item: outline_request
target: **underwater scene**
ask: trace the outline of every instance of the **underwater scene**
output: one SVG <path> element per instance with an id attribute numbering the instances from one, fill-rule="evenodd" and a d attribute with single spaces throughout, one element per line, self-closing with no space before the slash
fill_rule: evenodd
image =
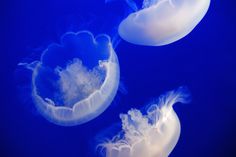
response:
<path id="1" fill-rule="evenodd" d="M 2 21 L 1 28 L 2 32 L 1 71 L 1 90 L 0 129 L 0 157 L 236 157 L 236 45 L 236 18 L 235 1 L 207 0 L 40 0 L 1 0 Z"/>

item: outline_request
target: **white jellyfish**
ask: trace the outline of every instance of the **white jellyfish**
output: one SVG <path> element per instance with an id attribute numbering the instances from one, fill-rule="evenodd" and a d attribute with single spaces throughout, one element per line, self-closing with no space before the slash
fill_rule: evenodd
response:
<path id="1" fill-rule="evenodd" d="M 141 45 L 155 46 L 159 46 L 169 44 L 178 40 L 182 38 L 191 32 L 195 27 L 199 23 L 206 13 L 208 9 L 210 4 L 210 0 L 144 0 L 143 3 L 142 9 L 131 14 L 120 23 L 119 28 L 119 35 L 125 40 L 131 43 Z"/>
<path id="2" fill-rule="evenodd" d="M 95 118 L 103 112 L 111 103 L 117 92 L 119 81 L 119 67 L 118 60 L 111 43 L 110 37 L 104 34 L 100 35 L 95 38 L 89 31 L 81 31 L 77 33 L 69 32 L 64 35 L 61 40 L 61 44 L 51 44 L 43 53 L 40 60 L 27 65 L 33 72 L 32 75 L 32 96 L 37 108 L 46 119 L 56 124 L 64 126 L 71 126 L 84 123 Z M 20 63 L 21 66 L 26 64 Z"/>
<path id="3" fill-rule="evenodd" d="M 120 117 L 122 121 L 122 131 L 111 140 L 108 141 L 99 145 L 106 150 L 105 157 L 167 157 L 171 152 L 177 143 L 180 135 L 180 122 L 174 110 L 173 109 L 173 105 L 178 102 L 185 103 L 189 101 L 189 95 L 185 87 L 181 87 L 177 90 L 171 91 L 166 94 L 161 96 L 158 103 L 151 104 L 146 111 L 147 114 L 142 114 L 140 110 L 134 109 L 129 110 L 127 114 L 121 114 Z"/>

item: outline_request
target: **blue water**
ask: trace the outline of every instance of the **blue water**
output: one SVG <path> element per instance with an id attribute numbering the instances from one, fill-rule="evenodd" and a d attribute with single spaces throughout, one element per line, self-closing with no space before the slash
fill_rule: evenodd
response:
<path id="1" fill-rule="evenodd" d="M 225 1 L 213 0 L 208 13 L 199 25 L 188 36 L 177 42 L 163 47 L 153 47 L 137 46 L 121 41 L 116 48 L 120 63 L 122 87 L 118 93 L 113 103 L 102 115 L 86 124 L 72 127 L 61 127 L 48 122 L 36 112 L 30 99 L 25 93 L 19 93 L 17 86 L 19 82 L 16 75 L 17 64 L 25 57 L 35 58 L 52 42 L 59 42 L 61 35 L 68 31 L 78 31 L 82 29 L 90 30 L 95 34 L 106 33 L 115 38 L 117 25 L 129 10 L 125 4 L 117 1 L 105 5 L 103 0 L 24 0 L 19 1 L 13 0 L 8 0 L 1 3 L 1 48 L 0 52 L 1 74 L 1 80 L 0 139 L 0 157 L 95 157 L 96 136 L 106 128 L 119 121 L 119 113 L 128 111 L 131 107 L 140 108 L 166 91 L 185 85 L 190 89 L 192 96 L 192 103 L 184 105 L 180 104 L 174 107 L 181 121 L 182 129 L 180 140 L 170 156 L 175 157 L 232 157 L 236 156 L 235 148 L 236 144 L 236 61 L 235 57 L 236 49 L 235 43 L 236 31 L 236 15 L 235 8 L 236 2 L 232 0 Z M 136 1 L 140 7 L 141 1 Z"/>

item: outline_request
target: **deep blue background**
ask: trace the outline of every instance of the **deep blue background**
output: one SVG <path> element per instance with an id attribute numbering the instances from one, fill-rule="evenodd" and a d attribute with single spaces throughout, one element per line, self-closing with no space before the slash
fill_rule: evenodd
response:
<path id="1" fill-rule="evenodd" d="M 94 157 L 93 150 L 96 144 L 94 140 L 97 134 L 114 123 L 119 121 L 119 113 L 128 111 L 131 107 L 140 108 L 149 101 L 166 91 L 176 88 L 181 85 L 189 86 L 193 98 L 191 103 L 187 105 L 178 104 L 175 108 L 181 121 L 182 127 L 181 137 L 170 157 L 236 157 L 236 151 L 236 61 L 235 57 L 236 49 L 236 13 L 235 8 L 236 4 L 235 0 L 213 0 L 206 16 L 193 32 L 183 39 L 170 45 L 161 47 L 154 47 L 136 46 L 122 41 L 116 49 L 119 58 L 121 71 L 121 82 L 127 91 L 127 95 L 119 92 L 113 104 L 98 118 L 83 125 L 72 127 L 62 127 L 49 123 L 32 109 L 33 105 L 27 97 L 20 97 L 16 89 L 18 84 L 16 75 L 17 63 L 27 56 L 36 56 L 52 42 L 59 42 L 60 36 L 67 31 L 77 31 L 81 29 L 90 29 L 94 34 L 105 33 L 115 36 L 115 28 L 127 11 L 125 3 L 115 2 L 106 6 L 102 0 L 17 0 L 7 0 L 0 5 L 1 17 L 1 39 L 0 62 L 1 66 L 0 77 L 1 100 L 0 105 L 0 157 Z"/>

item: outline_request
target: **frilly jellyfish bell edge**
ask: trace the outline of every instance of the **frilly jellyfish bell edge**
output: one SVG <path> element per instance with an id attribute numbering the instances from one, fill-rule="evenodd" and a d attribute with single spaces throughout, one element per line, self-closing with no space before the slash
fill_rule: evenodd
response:
<path id="1" fill-rule="evenodd" d="M 158 102 L 148 105 L 147 109 L 145 110 L 146 114 L 142 114 L 141 110 L 135 109 L 129 110 L 127 114 L 121 114 L 120 116 L 122 123 L 122 131 L 115 136 L 111 140 L 107 140 L 103 143 L 99 144 L 97 148 L 101 148 L 101 150 L 105 150 L 104 156 L 107 157 L 167 157 L 171 152 L 174 148 L 179 138 L 181 130 L 180 123 L 179 119 L 173 108 L 173 105 L 179 102 L 182 103 L 186 103 L 190 101 L 190 96 L 188 91 L 186 87 L 181 87 L 175 90 L 168 92 L 160 97 Z"/>
<path id="2" fill-rule="evenodd" d="M 98 36 L 95 38 L 91 32 L 85 31 L 81 31 L 77 33 L 71 32 L 67 33 L 62 37 L 62 41 L 65 40 L 62 44 L 57 46 L 57 48 L 65 48 L 66 40 L 70 40 L 70 36 L 72 37 L 72 41 L 78 38 L 80 42 L 76 45 L 75 43 L 74 47 L 79 46 L 85 47 L 86 50 L 90 51 L 104 51 L 100 53 L 107 53 L 108 55 L 107 59 L 101 60 L 98 61 L 98 68 L 105 70 L 105 76 L 103 82 L 99 88 L 94 90 L 91 94 L 87 97 L 77 102 L 70 106 L 62 105 L 58 105 L 50 99 L 42 97 L 37 87 L 37 78 L 39 75 L 40 70 L 44 65 L 43 61 L 50 48 L 50 46 L 42 55 L 40 61 L 36 62 L 33 69 L 32 80 L 32 96 L 37 108 L 40 112 L 45 118 L 53 123 L 64 126 L 71 126 L 80 124 L 85 123 L 93 119 L 102 113 L 111 103 L 116 94 L 118 88 L 119 80 L 119 65 L 118 60 L 116 54 L 113 49 L 111 41 L 109 36 L 103 34 Z M 94 49 L 86 48 L 89 44 L 86 43 L 90 43 Z M 66 74 L 70 72 L 69 70 L 65 72 Z M 69 39 L 65 38 L 69 37 Z M 81 93 L 77 93 L 78 95 Z M 94 53 L 96 52 L 89 52 Z"/>

